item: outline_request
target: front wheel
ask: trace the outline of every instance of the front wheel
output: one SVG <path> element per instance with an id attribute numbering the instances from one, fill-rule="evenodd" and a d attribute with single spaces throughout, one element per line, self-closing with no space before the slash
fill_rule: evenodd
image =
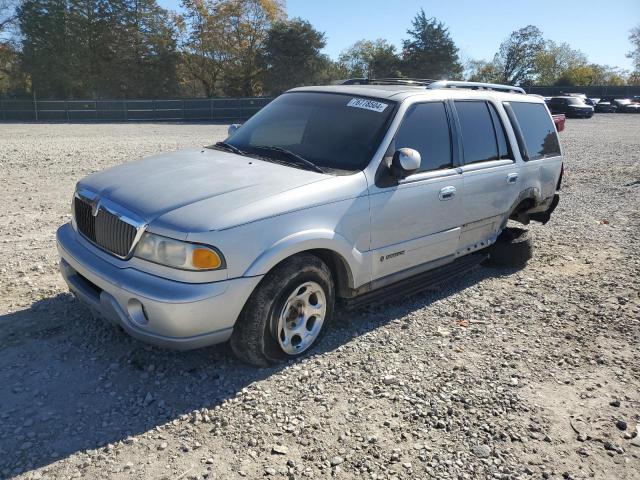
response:
<path id="1" fill-rule="evenodd" d="M 299 254 L 284 261 L 269 272 L 251 295 L 239 317 L 230 341 L 232 349 L 237 357 L 248 363 L 259 366 L 268 366 L 289 359 L 300 357 L 317 345 L 332 321 L 335 299 L 334 284 L 330 270 L 322 260 L 311 254 Z"/>

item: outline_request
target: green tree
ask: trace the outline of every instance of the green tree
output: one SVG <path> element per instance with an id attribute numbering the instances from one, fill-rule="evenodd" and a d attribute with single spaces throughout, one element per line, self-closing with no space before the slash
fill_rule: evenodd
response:
<path id="1" fill-rule="evenodd" d="M 338 61 L 342 68 L 347 72 L 347 76 L 351 78 L 370 78 L 401 77 L 400 66 L 401 61 L 394 46 L 384 39 L 378 39 L 374 41 L 362 40 L 357 42 L 340 54 Z"/>
<path id="2" fill-rule="evenodd" d="M 403 74 L 409 77 L 414 77 L 440 79 L 450 79 L 459 78 L 462 74 L 462 66 L 459 59 L 458 50 L 453 41 L 446 26 L 435 18 L 428 18 L 422 8 L 412 21 L 412 29 L 406 31 L 410 38 L 403 41 L 402 64 L 401 69 Z"/>
<path id="3" fill-rule="evenodd" d="M 623 85 L 627 84 L 627 76 L 626 72 L 614 67 L 605 65 L 591 64 L 574 66 L 566 70 L 561 77 L 554 83 L 559 86 L 585 86 L 608 85 Z"/>
<path id="4" fill-rule="evenodd" d="M 529 83 L 535 78 L 536 72 L 536 60 L 542 51 L 544 50 L 545 42 L 541 32 L 537 27 L 530 25 L 515 31 L 500 45 L 499 50 L 494 59 L 494 62 L 500 73 L 499 78 L 500 83 L 515 85 Z"/>
<path id="5" fill-rule="evenodd" d="M 543 85 L 552 85 L 562 77 L 568 70 L 587 65 L 588 63 L 586 56 L 581 51 L 572 49 L 567 43 L 556 44 L 554 41 L 548 41 L 540 52 L 536 56 L 534 60 L 534 67 L 536 83 Z"/>
<path id="6" fill-rule="evenodd" d="M 43 97 L 50 97 L 67 98 L 72 96 L 72 69 L 71 55 L 73 38 L 69 34 L 69 15 L 66 0 L 26 0 L 19 7 L 17 11 L 17 19 L 23 39 L 22 44 L 22 58 L 24 71 L 30 76 L 32 88 L 39 95 Z"/>
<path id="7" fill-rule="evenodd" d="M 177 90 L 176 64 L 177 60 L 175 27 L 168 12 L 158 6 L 155 0 L 24 0 L 18 9 L 17 16 L 22 36 L 22 55 L 25 72 L 30 76 L 33 88 L 39 97 L 70 98 L 93 98 L 110 97 L 133 98 L 144 96 L 163 96 L 175 94 Z"/>
<path id="8" fill-rule="evenodd" d="M 318 83 L 326 69 L 327 58 L 320 54 L 326 43 L 324 33 L 317 31 L 309 22 L 298 18 L 287 21 L 279 21 L 273 24 L 267 34 L 262 61 L 263 67 L 264 91 L 270 94 L 277 94 L 290 88 L 301 85 Z"/>

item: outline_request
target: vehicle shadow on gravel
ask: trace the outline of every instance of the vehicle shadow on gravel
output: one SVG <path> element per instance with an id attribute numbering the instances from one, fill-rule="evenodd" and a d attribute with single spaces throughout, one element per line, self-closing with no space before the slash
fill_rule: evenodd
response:
<path id="1" fill-rule="evenodd" d="M 140 343 L 96 318 L 69 294 L 61 294 L 35 303 L 28 309 L 0 316 L 0 477 L 11 476 L 41 467 L 80 451 L 113 447 L 108 445 L 120 442 L 131 443 L 136 435 L 147 432 L 154 438 L 159 435 L 154 429 L 187 414 L 194 421 L 202 421 L 195 411 L 215 408 L 254 382 L 270 377 L 288 365 L 259 369 L 244 365 L 234 358 L 227 344 L 188 352 L 162 350 Z M 439 289 L 382 304 L 376 304 L 353 311 L 338 309 L 336 324 L 313 355 L 321 355 L 334 350 L 355 338 L 490 277 L 511 274 L 514 270 L 479 268 L 463 277 L 445 284 Z"/>

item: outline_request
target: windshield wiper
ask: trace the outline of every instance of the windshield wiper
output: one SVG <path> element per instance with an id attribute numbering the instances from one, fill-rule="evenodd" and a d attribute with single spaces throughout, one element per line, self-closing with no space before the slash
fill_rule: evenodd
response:
<path id="1" fill-rule="evenodd" d="M 310 170 L 320 173 L 324 173 L 324 171 L 314 163 L 308 160 L 300 155 L 281 147 L 275 146 L 258 145 L 252 147 L 259 150 L 263 150 L 276 152 L 284 154 L 287 158 L 282 160 L 288 160 L 289 162 L 299 166 L 302 166 Z"/>
<path id="2" fill-rule="evenodd" d="M 243 151 L 235 146 L 223 141 L 222 141 L 215 143 L 215 146 L 239 155 L 246 155 L 246 152 Z"/>

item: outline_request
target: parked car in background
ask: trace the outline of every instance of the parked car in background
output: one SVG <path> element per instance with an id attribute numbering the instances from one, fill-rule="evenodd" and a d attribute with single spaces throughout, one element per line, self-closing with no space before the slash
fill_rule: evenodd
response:
<path id="1" fill-rule="evenodd" d="M 603 101 L 601 100 L 596 104 L 594 108 L 595 112 L 602 113 L 615 113 L 617 110 L 617 106 L 611 102 L 609 101 Z"/>
<path id="2" fill-rule="evenodd" d="M 568 117 L 577 118 L 589 118 L 593 116 L 594 111 L 594 107 L 586 104 L 583 98 L 575 96 L 564 96 L 562 97 L 552 97 L 548 104 L 550 111 L 554 114 L 561 113 Z"/>
<path id="3" fill-rule="evenodd" d="M 640 113 L 640 104 L 634 102 L 628 98 L 624 98 L 622 99 L 616 99 L 612 102 L 616 107 L 618 113 Z"/>

